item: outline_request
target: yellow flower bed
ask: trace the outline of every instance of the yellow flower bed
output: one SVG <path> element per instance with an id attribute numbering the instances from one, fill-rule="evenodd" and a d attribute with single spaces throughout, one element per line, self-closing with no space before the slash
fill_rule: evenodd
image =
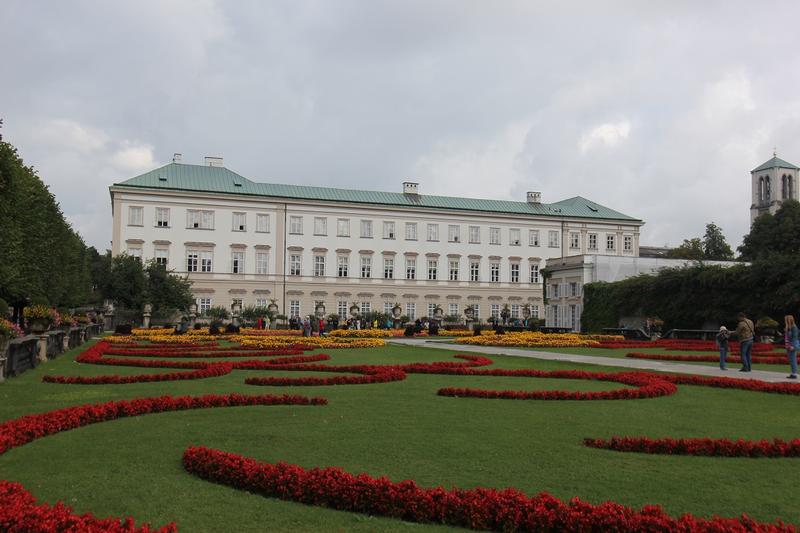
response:
<path id="1" fill-rule="evenodd" d="M 384 346 L 385 342 L 381 339 L 366 335 L 354 337 L 331 336 L 325 337 L 301 337 L 293 332 L 286 332 L 282 335 L 280 330 L 263 336 L 263 330 L 244 329 L 238 334 L 230 334 L 208 335 L 208 328 L 197 330 L 190 330 L 187 335 L 175 335 L 172 329 L 139 329 L 133 330 L 132 335 L 118 336 L 118 335 L 107 337 L 106 340 L 113 343 L 127 343 L 139 341 L 145 341 L 169 344 L 181 344 L 223 340 L 266 349 L 283 348 L 299 344 L 310 346 L 320 349 L 349 348 L 364 348 Z M 379 331 L 384 330 L 360 330 L 360 332 Z M 347 333 L 358 333 L 358 331 L 352 331 Z"/>
<path id="2" fill-rule="evenodd" d="M 393 333 L 394 330 L 388 329 L 377 329 L 371 328 L 369 329 L 354 330 L 340 329 L 334 330 L 329 333 L 327 337 L 336 338 L 386 338 L 395 336 Z"/>
<path id="3" fill-rule="evenodd" d="M 299 344 L 310 346 L 320 349 L 353 348 L 367 348 L 384 346 L 386 342 L 382 339 L 372 338 L 315 337 L 302 337 L 290 336 L 282 337 L 278 336 L 262 337 L 235 335 L 227 339 L 232 341 L 241 343 L 244 346 L 253 346 L 266 349 L 275 348 L 279 348 Z"/>
<path id="4" fill-rule="evenodd" d="M 537 332 L 515 332 L 498 335 L 483 332 L 481 336 L 456 339 L 456 343 L 463 344 L 493 346 L 520 347 L 593 347 L 599 345 L 599 341 L 577 334 L 552 334 Z"/>

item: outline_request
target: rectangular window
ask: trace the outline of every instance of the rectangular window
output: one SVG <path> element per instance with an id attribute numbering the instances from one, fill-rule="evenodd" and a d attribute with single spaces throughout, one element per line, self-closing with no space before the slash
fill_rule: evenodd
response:
<path id="1" fill-rule="evenodd" d="M 264 252 L 256 252 L 256 274 L 260 274 L 263 275 L 268 273 L 268 253 Z"/>
<path id="2" fill-rule="evenodd" d="M 350 219 L 341 219 L 341 218 L 337 220 L 337 237 L 350 237 Z"/>
<path id="3" fill-rule="evenodd" d="M 195 251 L 187 251 L 187 272 L 197 272 L 199 267 L 199 252 Z"/>
<path id="4" fill-rule="evenodd" d="M 157 207 L 155 210 L 156 218 L 156 227 L 169 227 L 170 213 L 170 209 L 168 208 Z"/>
<path id="5" fill-rule="evenodd" d="M 491 318 L 498 319 L 500 316 L 500 308 L 499 304 L 491 304 L 490 307 L 490 314 Z"/>
<path id="6" fill-rule="evenodd" d="M 427 262 L 427 266 L 428 280 L 438 280 L 438 261 L 435 259 L 429 259 Z"/>
<path id="7" fill-rule="evenodd" d="M 537 319 L 539 318 L 539 306 L 537 305 L 532 305 L 530 306 L 531 310 L 531 317 Z"/>
<path id="8" fill-rule="evenodd" d="M 412 280 L 416 279 L 416 258 L 412 257 L 406 257 L 406 279 Z"/>
<path id="9" fill-rule="evenodd" d="M 509 244 L 513 246 L 521 246 L 521 233 L 520 229 L 516 228 L 510 228 L 509 231 Z"/>
<path id="10" fill-rule="evenodd" d="M 588 235 L 588 245 L 587 245 L 589 250 L 597 250 L 597 244 L 598 242 L 596 233 L 591 233 L 589 234 Z"/>
<path id="11" fill-rule="evenodd" d="M 166 268 L 168 267 L 168 256 L 169 254 L 167 249 L 161 249 L 157 248 L 155 251 L 155 260 L 157 264 Z"/>
<path id="12" fill-rule="evenodd" d="M 469 226 L 469 243 L 474 244 L 480 244 L 480 226 Z"/>
<path id="13" fill-rule="evenodd" d="M 261 233 L 267 233 L 270 231 L 269 214 L 256 214 L 256 232 Z"/>
<path id="14" fill-rule="evenodd" d="M 537 230 L 529 230 L 529 246 L 536 247 L 540 246 L 540 238 L 539 231 Z"/>
<path id="15" fill-rule="evenodd" d="M 394 305 L 393 303 L 388 301 L 384 301 L 383 306 L 383 313 L 391 316 Z"/>
<path id="16" fill-rule="evenodd" d="M 406 303 L 406 314 L 409 319 L 410 320 L 414 320 L 416 317 L 416 304 L 414 303 Z"/>
<path id="17" fill-rule="evenodd" d="M 360 311 L 362 315 L 366 314 L 371 312 L 371 302 L 367 301 L 362 301 L 360 307 Z"/>
<path id="18" fill-rule="evenodd" d="M 439 241 L 439 224 L 427 224 L 427 240 L 430 241 L 435 242 Z"/>
<path id="19" fill-rule="evenodd" d="M 243 299 L 241 298 L 233 298 L 232 301 L 231 305 L 232 307 L 236 305 L 238 305 L 240 309 L 242 308 L 243 304 Z"/>
<path id="20" fill-rule="evenodd" d="M 473 304 L 472 307 L 474 311 L 474 317 L 480 317 L 480 305 L 478 304 Z"/>
<path id="21" fill-rule="evenodd" d="M 578 283 L 576 282 L 571 282 L 569 283 L 570 291 L 570 296 L 575 297 L 579 295 L 578 287 Z"/>
<path id="22" fill-rule="evenodd" d="M 231 272 L 235 274 L 240 274 L 244 273 L 244 252 L 240 251 L 234 251 L 231 255 Z"/>
<path id="23" fill-rule="evenodd" d="M 460 226 L 456 225 L 448 225 L 448 242 L 456 243 L 460 242 Z"/>
<path id="24" fill-rule="evenodd" d="M 314 277 L 325 277 L 325 256 L 319 255 L 314 255 Z"/>
<path id="25" fill-rule="evenodd" d="M 137 206 L 130 206 L 128 213 L 128 225 L 133 226 L 143 226 L 143 207 Z"/>
<path id="26" fill-rule="evenodd" d="M 500 263 L 496 262 L 492 262 L 490 265 L 490 282 L 500 282 Z"/>
<path id="27" fill-rule="evenodd" d="M 479 280 L 480 263 L 477 261 L 471 261 L 470 264 L 470 281 L 474 282 L 478 282 Z"/>
<path id="28" fill-rule="evenodd" d="M 209 251 L 201 251 L 200 254 L 200 271 L 203 272 L 209 272 L 209 273 L 213 271 L 213 252 Z"/>
<path id="29" fill-rule="evenodd" d="M 348 306 L 347 301 L 343 301 L 341 300 L 337 302 L 337 314 L 338 314 L 340 318 L 344 319 L 347 317 L 348 311 Z"/>
<path id="30" fill-rule="evenodd" d="M 360 234 L 361 238 L 373 238 L 372 220 L 360 220 Z"/>
<path id="31" fill-rule="evenodd" d="M 337 258 L 337 277 L 348 277 L 349 263 L 349 256 L 339 255 Z"/>
<path id="32" fill-rule="evenodd" d="M 623 250 L 627 252 L 628 252 L 632 251 L 633 247 L 633 237 L 629 235 L 625 235 L 623 238 Z"/>
<path id="33" fill-rule="evenodd" d="M 553 298 L 559 298 L 560 296 L 560 284 L 558 283 L 553 283 L 551 286 Z"/>
<path id="34" fill-rule="evenodd" d="M 395 239 L 395 223 L 391 221 L 383 221 L 383 239 Z"/>
<path id="35" fill-rule="evenodd" d="M 140 262 L 142 258 L 142 248 L 140 247 L 128 247 L 127 250 L 127 254 L 132 257 L 136 257 Z"/>
<path id="36" fill-rule="evenodd" d="M 301 316 L 300 315 L 300 301 L 298 300 L 290 300 L 290 308 L 289 310 L 290 316 L 297 317 Z"/>
<path id="37" fill-rule="evenodd" d="M 500 227 L 489 227 L 489 244 L 496 245 L 501 245 Z"/>
<path id="38" fill-rule="evenodd" d="M 520 267 L 519 263 L 510 263 L 510 281 L 513 283 L 519 283 L 520 279 Z"/>
<path id="39" fill-rule="evenodd" d="M 606 234 L 607 242 L 606 246 L 607 250 L 611 251 L 615 250 L 616 246 L 616 236 L 613 234 Z"/>
<path id="40" fill-rule="evenodd" d="M 449 260 L 449 275 L 448 279 L 451 281 L 458 281 L 459 277 L 459 260 Z"/>
<path id="41" fill-rule="evenodd" d="M 194 229 L 214 229 L 214 211 L 202 210 L 187 210 L 187 228 Z"/>
<path id="42" fill-rule="evenodd" d="M 256 297 L 254 306 L 257 308 L 264 308 L 268 306 L 268 300 L 265 298 L 257 298 Z"/>
<path id="43" fill-rule="evenodd" d="M 448 314 L 452 316 L 453 315 L 457 315 L 459 314 L 458 305 L 457 303 L 449 303 L 448 306 Z"/>
<path id="44" fill-rule="evenodd" d="M 579 249 L 580 247 L 580 234 L 576 232 L 571 232 L 570 235 L 570 249 L 575 250 Z"/>
<path id="45" fill-rule="evenodd" d="M 372 257 L 368 255 L 363 255 L 360 259 L 361 278 L 370 278 L 371 276 Z"/>
<path id="46" fill-rule="evenodd" d="M 303 234 L 303 216 L 290 216 L 290 223 L 289 230 L 290 234 Z"/>
<path id="47" fill-rule="evenodd" d="M 290 265 L 289 274 L 297 276 L 301 275 L 301 254 L 290 254 Z"/>
<path id="48" fill-rule="evenodd" d="M 539 265 L 537 264 L 531 264 L 530 267 L 530 283 L 539 283 L 540 281 L 540 276 Z"/>
<path id="49" fill-rule="evenodd" d="M 314 217 L 314 235 L 323 236 L 327 236 L 327 218 L 323 217 Z"/>
<path id="50" fill-rule="evenodd" d="M 234 212 L 232 216 L 232 231 L 246 231 L 246 213 L 240 212 Z"/>
<path id="51" fill-rule="evenodd" d="M 427 308 L 427 316 L 430 317 L 434 317 L 436 310 L 437 305 L 434 303 L 428 303 Z"/>
<path id="52" fill-rule="evenodd" d="M 520 318 L 520 305 L 518 304 L 511 304 L 510 309 L 511 316 L 509 316 L 513 319 L 517 319 Z"/>
<path id="53" fill-rule="evenodd" d="M 417 240 L 417 224 L 408 222 L 405 225 L 405 240 Z"/>
<path id="54" fill-rule="evenodd" d="M 548 246 L 551 248 L 559 248 L 559 232 L 555 230 L 548 231 Z"/>
<path id="55" fill-rule="evenodd" d="M 207 297 L 202 298 L 197 298 L 196 302 L 198 309 L 199 314 L 204 315 L 211 307 L 212 299 Z"/>
<path id="56" fill-rule="evenodd" d="M 394 273 L 394 258 L 384 258 L 384 279 L 393 279 Z"/>

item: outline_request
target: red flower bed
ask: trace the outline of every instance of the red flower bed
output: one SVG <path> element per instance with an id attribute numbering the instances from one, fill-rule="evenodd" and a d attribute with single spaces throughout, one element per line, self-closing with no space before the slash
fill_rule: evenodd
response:
<path id="1" fill-rule="evenodd" d="M 702 438 L 693 438 L 675 439 L 671 438 L 653 439 L 645 437 L 613 437 L 609 439 L 585 439 L 584 444 L 590 447 L 625 452 L 633 452 L 655 454 L 759 458 L 764 457 L 774 458 L 791 457 L 800 457 L 800 439 L 795 439 L 789 442 L 778 439 L 756 441 Z"/>
<path id="2" fill-rule="evenodd" d="M 0 480 L 0 531 L 11 532 L 47 532 L 54 531 L 124 533 L 173 533 L 178 530 L 174 523 L 160 528 L 151 528 L 146 524 L 137 527 L 131 517 L 123 519 L 113 518 L 99 519 L 90 514 L 78 515 L 74 514 L 71 508 L 59 502 L 52 506 L 46 503 L 36 504 L 36 498 L 21 485 L 16 483 Z"/>
<path id="3" fill-rule="evenodd" d="M 636 352 L 630 352 L 625 355 L 629 358 L 651 360 L 662 360 L 692 362 L 719 362 L 719 356 L 689 355 L 657 354 L 651 354 Z M 755 355 L 751 357 L 753 363 L 768 364 L 787 364 L 788 361 L 786 357 L 768 357 Z M 726 360 L 732 363 L 741 363 L 741 358 L 738 356 L 728 356 Z"/>
<path id="4" fill-rule="evenodd" d="M 685 351 L 719 351 L 714 341 L 672 339 L 660 339 L 656 341 L 632 341 L 628 340 L 616 341 L 600 341 L 599 348 L 614 349 L 659 348 L 668 350 Z M 766 353 L 775 352 L 776 345 L 764 343 L 754 343 L 752 350 L 753 353 Z M 731 342 L 728 350 L 732 353 L 740 351 L 738 342 Z"/>
<path id="5" fill-rule="evenodd" d="M 795 527 L 778 522 L 772 524 L 758 523 L 743 515 L 740 519 L 718 518 L 705 519 L 687 515 L 673 519 L 656 506 L 647 506 L 638 511 L 612 502 L 594 505 L 573 498 L 568 504 L 546 493 L 531 497 L 513 488 L 501 490 L 482 488 L 468 489 L 420 488 L 412 479 L 395 483 L 384 477 L 376 479 L 364 474 L 354 475 L 337 468 L 320 468 L 308 469 L 285 463 L 265 463 L 241 456 L 203 447 L 190 447 L 183 454 L 183 465 L 187 471 L 203 479 L 266 496 L 312 505 L 424 523 L 433 523 L 484 530 L 505 531 L 650 531 L 669 532 L 673 531 L 742 532 L 797 532 Z"/>
<path id="6" fill-rule="evenodd" d="M 191 371 L 155 374 L 148 374 L 124 376 L 116 375 L 96 376 L 92 377 L 86 376 L 44 376 L 41 381 L 45 382 L 64 384 L 124 384 L 146 382 L 152 382 L 186 380 L 202 379 L 221 376 L 228 374 L 232 371 L 232 365 L 225 363 L 210 365 L 206 368 Z"/>
<path id="7" fill-rule="evenodd" d="M 343 385 L 361 384 L 382 383 L 405 380 L 406 373 L 398 369 L 390 369 L 369 371 L 360 376 L 340 376 L 328 378 L 316 377 L 294 378 L 273 377 L 263 378 L 249 378 L 245 379 L 245 384 L 267 386 L 310 386 Z"/>
<path id="8" fill-rule="evenodd" d="M 745 390 L 749 391 L 800 396 L 800 383 L 773 383 L 749 379 L 741 379 L 721 377 L 710 377 L 694 375 L 683 375 L 672 374 L 668 375 L 661 375 L 660 377 L 675 384 L 692 385 Z"/>

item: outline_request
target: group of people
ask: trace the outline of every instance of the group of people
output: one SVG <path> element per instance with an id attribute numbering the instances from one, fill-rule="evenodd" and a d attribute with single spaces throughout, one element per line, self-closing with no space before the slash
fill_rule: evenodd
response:
<path id="1" fill-rule="evenodd" d="M 742 372 L 750 372 L 752 368 L 752 349 L 755 337 L 755 328 L 753 322 L 743 313 L 739 313 L 737 327 L 734 333 L 740 345 L 740 350 L 742 366 L 738 371 Z M 790 372 L 789 379 L 797 379 L 797 352 L 800 347 L 800 339 L 798 335 L 798 328 L 792 315 L 785 315 L 784 320 L 784 344 L 790 366 Z M 725 326 L 721 326 L 716 340 L 720 355 L 720 370 L 727 370 L 726 362 L 731 333 Z"/>

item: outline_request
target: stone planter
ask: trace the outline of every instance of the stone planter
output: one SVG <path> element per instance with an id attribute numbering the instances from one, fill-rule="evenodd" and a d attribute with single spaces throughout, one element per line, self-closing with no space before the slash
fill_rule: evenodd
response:
<path id="1" fill-rule="evenodd" d="M 10 340 L 10 338 L 4 335 L 0 335 L 0 382 L 3 382 L 5 379 L 5 369 L 6 365 L 8 348 Z"/>
<path id="2" fill-rule="evenodd" d="M 30 320 L 29 324 L 31 332 L 36 335 L 40 335 L 49 329 L 50 325 L 50 320 L 45 318 L 35 318 Z"/>

